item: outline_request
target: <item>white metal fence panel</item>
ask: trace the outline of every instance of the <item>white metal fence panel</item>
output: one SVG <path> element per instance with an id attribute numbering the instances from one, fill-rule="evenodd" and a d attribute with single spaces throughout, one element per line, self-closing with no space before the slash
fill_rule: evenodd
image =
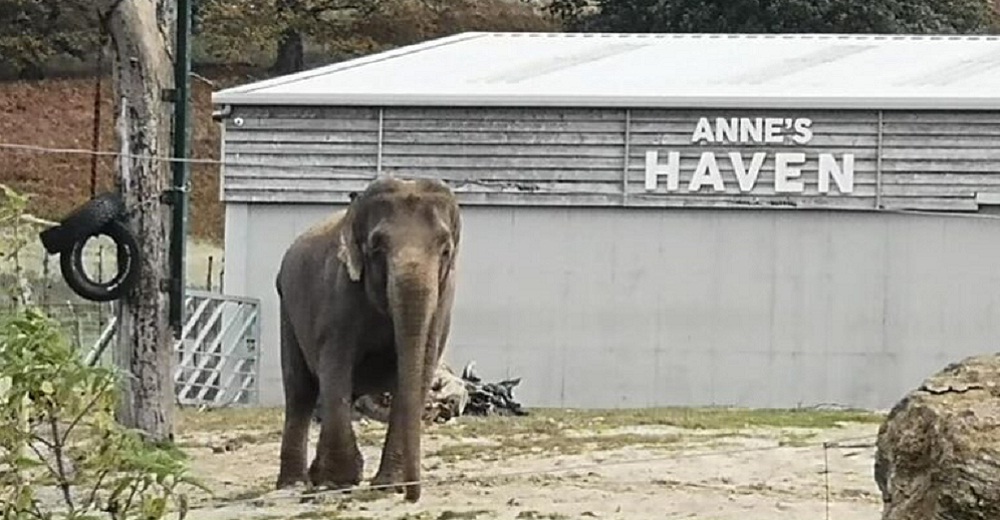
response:
<path id="1" fill-rule="evenodd" d="M 241 405 L 256 405 L 259 401 L 259 300 L 252 298 L 245 298 L 204 291 L 187 289 L 185 303 L 186 318 L 180 339 L 175 342 L 175 365 L 173 373 L 176 399 L 179 404 L 217 407 Z M 97 362 L 108 345 L 114 340 L 118 320 L 112 320 L 87 356 L 88 361 Z"/>

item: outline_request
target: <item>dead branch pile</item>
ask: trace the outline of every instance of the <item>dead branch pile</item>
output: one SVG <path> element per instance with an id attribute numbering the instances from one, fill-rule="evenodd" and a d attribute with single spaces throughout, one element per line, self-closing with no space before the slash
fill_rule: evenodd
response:
<path id="1" fill-rule="evenodd" d="M 528 413 L 522 409 L 520 404 L 513 399 L 512 394 L 513 389 L 521 382 L 520 378 L 504 380 L 496 383 L 484 383 L 474 372 L 474 364 L 470 363 L 463 371 L 461 378 L 465 384 L 469 397 L 468 402 L 463 415 L 484 416 L 500 415 L 507 416 L 522 416 Z"/>
<path id="2" fill-rule="evenodd" d="M 458 416 L 523 416 L 528 414 L 512 396 L 512 391 L 520 382 L 520 378 L 505 380 L 494 383 L 485 383 L 474 373 L 474 363 L 469 363 L 463 370 L 461 376 L 456 375 L 447 365 L 442 363 L 433 380 L 423 417 L 426 422 L 445 423 Z M 387 393 L 379 395 L 364 395 L 354 402 L 354 416 L 356 420 L 362 417 L 384 423 L 388 422 L 391 395 Z"/>

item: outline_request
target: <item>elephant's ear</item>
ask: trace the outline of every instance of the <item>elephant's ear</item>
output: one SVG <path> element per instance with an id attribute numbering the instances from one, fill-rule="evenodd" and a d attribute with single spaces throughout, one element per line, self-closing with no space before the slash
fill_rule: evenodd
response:
<path id="1" fill-rule="evenodd" d="M 356 282 L 360 280 L 362 269 L 362 256 L 353 232 L 353 220 L 350 209 L 341 227 L 339 238 L 339 244 L 337 254 L 337 258 L 346 266 L 350 280 Z"/>
<path id="2" fill-rule="evenodd" d="M 448 262 L 447 268 L 446 272 L 453 272 L 457 267 L 457 259 L 461 238 L 461 219 L 457 209 L 452 213 L 451 223 L 450 227 L 453 241 L 452 248 L 452 254 Z"/>
<path id="3" fill-rule="evenodd" d="M 454 237 L 454 242 L 456 250 L 460 241 L 462 233 L 462 221 L 460 211 L 456 208 L 453 215 L 452 222 L 452 230 Z"/>

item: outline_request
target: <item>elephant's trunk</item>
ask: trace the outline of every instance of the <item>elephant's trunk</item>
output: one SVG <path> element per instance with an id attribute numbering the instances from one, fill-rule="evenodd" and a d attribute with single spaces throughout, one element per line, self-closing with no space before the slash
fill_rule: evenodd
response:
<path id="1" fill-rule="evenodd" d="M 397 393 L 393 395 L 392 408 L 398 408 L 398 413 L 392 413 L 393 427 L 400 430 L 403 478 L 406 483 L 417 483 L 420 479 L 420 451 L 421 421 L 426 393 L 425 380 L 429 375 L 425 373 L 428 360 L 426 356 L 435 354 L 427 351 L 432 341 L 432 321 L 438 298 L 437 267 L 424 259 L 418 260 L 412 256 L 395 261 L 389 270 L 388 284 L 390 309 L 394 320 L 398 370 Z M 418 483 L 404 487 L 406 500 L 417 501 L 421 492 Z"/>

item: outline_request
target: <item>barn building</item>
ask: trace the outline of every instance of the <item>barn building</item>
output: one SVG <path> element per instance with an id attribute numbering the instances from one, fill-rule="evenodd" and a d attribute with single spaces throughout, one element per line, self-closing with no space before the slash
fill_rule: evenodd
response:
<path id="1" fill-rule="evenodd" d="M 340 206 L 376 176 L 435 177 L 450 183 L 464 207 L 463 247 L 448 362 L 459 368 L 472 359 L 484 379 L 523 378 L 514 396 L 528 406 L 615 407 L 691 405 L 887 407 L 933 371 L 969 354 L 995 351 L 1000 343 L 1000 193 L 1000 38 L 983 36 L 465 33 L 214 93 L 223 122 L 226 290 L 261 300 L 261 405 L 282 404 L 274 278 L 283 251 L 296 235 Z"/>

